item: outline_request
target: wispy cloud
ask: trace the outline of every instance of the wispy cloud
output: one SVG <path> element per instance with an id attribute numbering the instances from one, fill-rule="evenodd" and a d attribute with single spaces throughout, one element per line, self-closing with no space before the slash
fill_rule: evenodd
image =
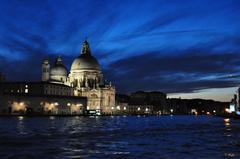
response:
<path id="1" fill-rule="evenodd" d="M 239 20 L 240 8 L 239 1 L 235 0 L 227 1 L 221 0 L 217 3 L 213 3 L 209 0 L 197 1 L 179 0 L 167 1 L 163 0 L 151 1 L 145 1 L 140 3 L 136 0 L 130 1 L 126 0 L 112 1 L 107 0 L 101 1 L 85 0 L 81 1 L 75 0 L 53 2 L 51 1 L 6 1 L 2 0 L 0 7 L 0 17 L 1 21 L 0 30 L 0 70 L 6 74 L 9 80 L 40 80 L 41 62 L 43 58 L 48 57 L 52 59 L 60 53 L 63 57 L 65 63 L 69 68 L 74 58 L 78 56 L 82 41 L 86 36 L 89 38 L 93 53 L 100 61 L 107 78 L 115 82 L 117 86 L 117 90 L 121 92 L 126 92 L 133 91 L 137 89 L 156 90 L 156 89 L 168 92 L 192 92 L 196 90 L 207 88 L 219 88 L 235 86 L 237 85 L 239 74 L 240 30 L 239 32 L 240 24 Z M 8 73 L 10 69 L 12 73 Z"/>

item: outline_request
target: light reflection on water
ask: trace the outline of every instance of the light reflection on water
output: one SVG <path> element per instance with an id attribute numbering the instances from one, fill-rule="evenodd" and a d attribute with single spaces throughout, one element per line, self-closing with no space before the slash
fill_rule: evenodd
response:
<path id="1" fill-rule="evenodd" d="M 140 116 L 130 117 L 126 116 L 124 117 L 116 116 L 114 117 L 38 117 L 34 117 L 30 118 L 26 117 L 6 117 L 0 118 L 0 158 L 79 158 L 175 158 L 179 159 L 186 158 L 240 158 L 240 120 L 226 119 L 210 116 L 162 116 L 148 117 Z"/>

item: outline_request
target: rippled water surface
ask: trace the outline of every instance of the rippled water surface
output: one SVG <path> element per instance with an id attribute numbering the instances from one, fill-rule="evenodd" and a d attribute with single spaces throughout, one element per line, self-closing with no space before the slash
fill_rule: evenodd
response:
<path id="1" fill-rule="evenodd" d="M 240 158 L 240 120 L 229 120 L 218 117 L 208 116 L 174 116 L 130 117 L 122 117 L 117 117 L 27 117 L 4 117 L 0 118 L 0 159 L 8 158 L 29 159 L 33 158 L 42 159 L 61 158 L 65 159 L 72 158 L 147 158 L 165 158 L 169 159 L 198 158 Z"/>

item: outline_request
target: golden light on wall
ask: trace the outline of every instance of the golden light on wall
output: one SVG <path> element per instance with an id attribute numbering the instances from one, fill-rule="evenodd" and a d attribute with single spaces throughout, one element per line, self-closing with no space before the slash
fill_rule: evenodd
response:
<path id="1" fill-rule="evenodd" d="M 71 113 L 79 113 L 81 109 L 82 105 L 83 104 L 76 103 L 78 104 L 71 104 L 70 110 L 71 108 Z"/>
<path id="2" fill-rule="evenodd" d="M 82 104 L 76 104 L 77 108 L 78 107 L 82 106 Z"/>
<path id="3" fill-rule="evenodd" d="M 57 105 L 56 104 L 58 103 L 50 103 L 46 102 L 43 106 L 45 112 L 46 111 L 47 112 L 52 111 L 56 109 Z"/>
<path id="4" fill-rule="evenodd" d="M 13 102 L 12 107 L 12 111 L 15 112 L 23 111 L 24 113 L 26 110 L 26 104 L 23 102 Z"/>

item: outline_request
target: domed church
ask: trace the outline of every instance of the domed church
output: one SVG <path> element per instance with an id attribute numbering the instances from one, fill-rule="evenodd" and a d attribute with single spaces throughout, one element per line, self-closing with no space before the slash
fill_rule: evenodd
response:
<path id="1" fill-rule="evenodd" d="M 111 82 L 107 83 L 104 79 L 99 62 L 97 60 L 92 54 L 89 45 L 88 41 L 84 40 L 82 48 L 80 54 L 77 58 L 75 58 L 71 66 L 70 73 L 65 66 L 61 57 L 57 57 L 53 66 L 50 66 L 49 60 L 45 59 L 42 64 L 42 81 L 47 82 L 61 84 L 69 86 L 74 88 L 74 96 L 78 96 L 87 97 L 87 110 L 91 111 L 92 109 L 98 113 L 108 114 L 112 112 L 111 109 L 115 107 L 115 90 L 114 86 L 112 86 Z"/>

